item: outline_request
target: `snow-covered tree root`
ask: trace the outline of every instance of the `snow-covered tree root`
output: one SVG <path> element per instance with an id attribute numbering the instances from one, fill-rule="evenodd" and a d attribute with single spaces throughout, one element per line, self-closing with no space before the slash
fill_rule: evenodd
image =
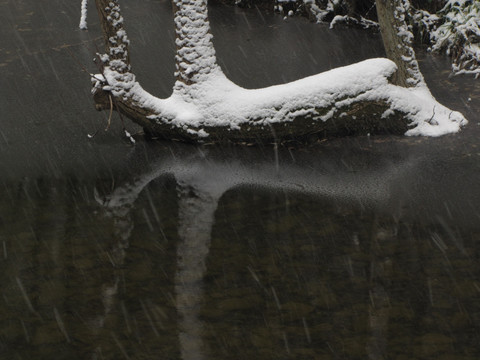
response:
<path id="1" fill-rule="evenodd" d="M 449 110 L 435 100 L 421 80 L 410 88 L 394 85 L 388 81 L 396 72 L 397 67 L 392 61 L 385 59 L 373 59 L 345 67 L 335 69 L 287 84 L 252 90 L 243 89 L 227 79 L 217 64 L 209 27 L 206 0 L 174 1 L 177 40 L 176 73 L 177 80 L 171 96 L 166 99 L 156 98 L 142 89 L 131 70 L 128 55 L 128 41 L 117 1 L 96 0 L 105 37 L 107 54 L 100 57 L 104 71 L 95 77 L 93 91 L 97 109 L 109 109 L 113 107 L 143 127 L 147 133 L 159 137 L 189 141 L 246 142 L 260 142 L 292 140 L 302 141 L 315 136 L 386 132 L 397 134 L 437 136 L 458 131 L 466 121 L 460 113 Z"/>
<path id="2" fill-rule="evenodd" d="M 108 97 L 111 93 L 115 97 L 117 109 L 152 134 L 163 137 L 190 140 L 247 142 L 296 139 L 301 140 L 311 135 L 388 132 L 397 134 L 437 136 L 456 131 L 466 122 L 461 114 L 451 111 L 435 101 L 428 92 L 420 89 L 409 89 L 393 85 L 388 82 L 388 77 L 395 69 L 394 64 L 385 59 L 375 59 L 331 71 L 292 83 L 259 90 L 246 90 L 224 82 L 208 84 L 212 91 L 205 91 L 205 96 L 197 101 L 187 102 L 182 97 L 174 95 L 167 99 L 158 99 L 147 93 L 136 82 L 131 85 L 130 91 L 121 94 L 98 89 L 101 84 L 97 84 L 95 99 L 101 109 L 109 109 L 110 105 Z M 107 71 L 106 82 L 111 85 L 114 81 L 116 74 Z"/>

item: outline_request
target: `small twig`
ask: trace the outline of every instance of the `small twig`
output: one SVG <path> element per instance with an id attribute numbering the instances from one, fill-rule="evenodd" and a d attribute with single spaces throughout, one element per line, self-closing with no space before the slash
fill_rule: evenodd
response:
<path id="1" fill-rule="evenodd" d="M 102 75 L 106 80 L 106 78 L 104 75 L 104 64 L 100 57 L 100 53 L 101 54 L 97 44 L 94 42 L 96 53 L 95 51 L 96 57 L 94 60 L 94 62 L 97 66 L 98 71 L 102 74 Z"/>
<path id="2" fill-rule="evenodd" d="M 72 59 L 80 66 L 83 71 L 91 75 L 90 73 L 80 61 L 74 55 L 67 46 L 65 48 Z"/>
<path id="3" fill-rule="evenodd" d="M 80 62 L 68 48 L 66 48 L 67 51 L 71 58 L 80 66 L 82 70 L 86 73 L 93 79 L 98 80 L 95 76 L 95 75 L 91 73 L 86 69 L 84 65 L 80 63 Z M 113 112 L 111 97 L 110 100 L 111 107 L 109 119 L 107 127 L 104 131 L 107 131 L 110 125 L 111 115 L 112 117 L 112 110 Z M 96 136 L 99 130 L 98 128 L 93 134 L 87 134 L 88 138 L 92 139 Z M 103 76 L 103 71 L 102 74 Z"/>
<path id="4" fill-rule="evenodd" d="M 98 60 L 93 62 L 96 64 L 98 70 L 103 77 L 106 84 L 109 85 L 104 73 L 104 67 L 103 63 L 99 57 L 100 53 L 97 45 L 95 41 L 91 41 L 94 43 Z M 108 131 L 111 125 L 111 121 L 113 113 L 113 107 L 114 103 L 118 110 L 118 107 L 115 99 L 109 91 L 108 95 L 110 104 L 110 110 L 106 128 L 105 127 L 105 131 Z M 98 78 L 93 74 L 88 71 L 85 67 L 75 56 L 68 48 L 65 48 L 70 56 L 80 67 L 84 72 L 88 74 L 93 79 L 98 80 Z M 120 112 L 118 111 L 122 124 L 124 132 L 126 131 L 124 121 L 122 116 Z M 92 134 L 86 134 L 90 138 L 94 138 L 97 134 L 99 130 L 97 130 Z"/>
<path id="5" fill-rule="evenodd" d="M 434 119 L 435 113 L 435 109 L 436 105 L 435 104 L 433 108 L 433 112 L 432 116 L 427 122 L 432 125 L 432 120 Z M 438 122 L 437 124 L 435 120 L 435 122 L 436 124 L 434 125 L 438 125 Z"/>
<path id="6" fill-rule="evenodd" d="M 71 49 L 65 48 L 70 56 L 80 67 L 82 71 L 86 73 L 93 79 L 98 80 L 94 75 L 95 74 L 90 73 L 85 67 L 73 54 L 70 50 Z"/>
<path id="7" fill-rule="evenodd" d="M 110 116 L 109 116 L 107 128 L 104 130 L 108 130 L 109 126 L 110 126 L 113 109 L 113 105 L 114 105 L 120 118 L 122 125 L 123 130 L 126 135 L 129 139 L 130 141 L 134 142 L 134 141 L 132 137 L 127 135 L 128 131 L 126 129 L 124 120 L 120 109 L 114 96 L 113 97 L 109 91 L 110 109 Z M 108 81 L 104 73 L 104 64 L 102 60 L 100 58 L 100 51 L 96 42 L 94 40 L 93 43 L 95 45 L 96 55 L 97 62 L 96 60 L 95 63 L 106 84 L 109 85 Z M 92 137 L 96 134 L 97 133 L 95 133 Z"/>
<path id="8" fill-rule="evenodd" d="M 111 123 L 111 120 L 113 112 L 113 103 L 111 94 L 109 92 L 108 97 L 109 95 L 110 107 L 110 111 L 106 128 L 105 127 L 105 131 L 108 131 L 110 127 Z"/>
<path id="9" fill-rule="evenodd" d="M 117 108 L 117 112 L 120 118 L 122 125 L 123 129 L 126 130 L 125 123 L 122 115 L 120 111 L 119 107 L 118 107 L 115 99 L 113 99 L 116 107 Z"/>

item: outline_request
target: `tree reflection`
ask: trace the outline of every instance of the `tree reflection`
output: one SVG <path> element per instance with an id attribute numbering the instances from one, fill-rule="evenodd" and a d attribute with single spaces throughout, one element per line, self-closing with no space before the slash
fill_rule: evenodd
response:
<path id="1" fill-rule="evenodd" d="M 157 358 L 160 352 L 168 358 L 197 359 L 235 358 L 380 359 L 395 357 L 436 358 L 442 354 L 473 354 L 476 350 L 478 310 L 478 267 L 473 266 L 479 253 L 475 241 L 480 229 L 472 227 L 468 237 L 447 218 L 435 214 L 427 221 L 407 219 L 403 209 L 408 198 L 400 192 L 423 167 L 422 159 L 412 158 L 353 167 L 346 160 L 338 167 L 296 152 L 289 162 L 282 153 L 278 163 L 243 154 L 234 163 L 202 147 L 197 153 L 165 152 L 144 171 L 122 180 L 113 189 L 77 181 L 24 181 L 16 192 L 9 192 L 11 207 L 0 215 L 9 226 L 2 229 L 5 296 L 1 314 L 3 351 L 6 356 L 60 355 L 87 358 Z M 22 350 L 14 349 L 15 342 L 29 344 Z"/>
<path id="2" fill-rule="evenodd" d="M 175 275 L 175 304 L 179 320 L 179 342 L 182 359 L 203 359 L 206 349 L 203 338 L 206 330 L 200 318 L 201 309 L 205 304 L 205 297 L 203 289 L 204 277 L 207 271 L 206 264 L 210 248 L 211 234 L 219 199 L 229 190 L 241 186 L 253 186 L 284 191 L 289 191 L 358 201 L 366 205 L 370 205 L 388 202 L 390 198 L 389 187 L 393 181 L 397 180 L 403 169 L 410 169 L 414 163 L 407 163 L 361 174 L 346 174 L 330 176 L 316 173 L 310 169 L 305 170 L 295 165 L 282 166 L 281 173 L 277 164 L 263 164 L 252 167 L 244 163 L 230 163 L 214 161 L 202 152 L 196 157 L 189 156 L 187 164 L 179 162 L 178 158 L 173 162 L 163 161 L 151 171 L 116 189 L 103 203 L 116 220 L 116 230 L 123 235 L 119 248 L 125 249 L 126 245 L 125 241 L 133 228 L 130 212 L 140 194 L 151 181 L 168 174 L 173 174 L 177 182 L 178 210 L 178 233 L 180 240 L 177 250 L 177 269 Z M 382 328 L 386 325 L 379 325 L 373 309 L 370 318 L 374 346 L 369 354 L 377 354 L 379 344 L 385 340 Z M 372 276 L 372 293 L 379 290 L 375 287 L 376 276 Z M 384 315 L 379 321 L 386 322 Z M 288 345 L 288 340 L 285 336 L 284 342 Z M 306 331 L 306 321 L 303 317 Z"/>

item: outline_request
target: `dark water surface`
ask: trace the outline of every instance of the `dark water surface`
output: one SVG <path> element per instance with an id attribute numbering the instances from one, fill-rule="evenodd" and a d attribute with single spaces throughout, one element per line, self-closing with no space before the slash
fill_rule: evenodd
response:
<path id="1" fill-rule="evenodd" d="M 93 40 L 101 44 L 93 3 L 89 5 L 89 32 L 77 31 L 80 5 L 64 1 L 0 0 L 0 359 L 264 359 L 480 359 L 480 151 L 478 147 L 480 94 L 477 80 L 462 77 L 450 78 L 448 60 L 419 52 L 421 66 L 433 93 L 445 104 L 464 113 L 471 122 L 461 133 L 436 139 L 363 136 L 325 141 L 305 149 L 219 147 L 138 141 L 135 147 L 122 140 L 119 119 L 105 133 L 106 115 L 95 112 L 90 99 L 89 80 L 69 51 L 92 72 Z M 383 54 L 378 35 L 347 29 L 329 30 L 321 25 L 228 7 L 212 7 L 210 12 L 219 61 L 230 79 L 248 88 L 284 82 Z M 159 96 L 168 96 L 173 83 L 173 24 L 169 2 L 144 0 L 125 5 L 126 26 L 132 41 L 132 61 L 142 85 Z M 100 129 L 92 140 L 86 135 Z"/>

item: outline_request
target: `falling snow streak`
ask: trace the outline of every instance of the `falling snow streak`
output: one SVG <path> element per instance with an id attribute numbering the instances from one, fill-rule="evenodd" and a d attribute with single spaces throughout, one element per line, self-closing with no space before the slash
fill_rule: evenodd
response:
<path id="1" fill-rule="evenodd" d="M 60 330 L 64 336 L 67 342 L 70 343 L 71 341 L 69 336 L 66 330 L 64 322 L 61 317 L 61 316 L 56 307 L 54 307 L 54 316 L 56 320 L 58 326 Z"/>

